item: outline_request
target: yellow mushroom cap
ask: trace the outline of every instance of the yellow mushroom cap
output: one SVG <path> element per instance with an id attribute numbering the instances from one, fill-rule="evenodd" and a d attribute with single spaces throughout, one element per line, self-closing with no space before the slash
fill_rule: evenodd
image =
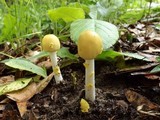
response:
<path id="1" fill-rule="evenodd" d="M 58 38 L 54 35 L 52 34 L 48 34 L 47 36 L 46 34 L 42 40 L 42 44 L 41 42 L 42 48 L 43 50 L 49 52 L 54 52 L 60 49 L 60 42 Z"/>
<path id="2" fill-rule="evenodd" d="M 79 56 L 86 60 L 90 60 L 96 58 L 96 56 L 102 52 L 103 48 L 102 40 L 100 36 L 95 32 L 93 31 L 87 30 L 83 32 L 82 32 L 79 37 L 78 42 L 78 52 Z"/>

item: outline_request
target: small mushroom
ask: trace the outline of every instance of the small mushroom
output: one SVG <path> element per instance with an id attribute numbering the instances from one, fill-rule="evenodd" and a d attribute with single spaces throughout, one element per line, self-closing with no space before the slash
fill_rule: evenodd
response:
<path id="1" fill-rule="evenodd" d="M 63 79 L 63 77 L 62 77 L 60 69 L 57 63 L 57 56 L 56 52 L 60 49 L 60 42 L 58 38 L 54 35 L 52 34 L 48 34 L 47 36 L 46 34 L 42 40 L 42 42 L 41 46 L 42 44 L 42 48 L 45 52 L 46 51 L 50 53 L 50 57 L 52 64 L 52 66 L 54 74 L 55 79 L 57 84 L 61 82 Z"/>
<path id="2" fill-rule="evenodd" d="M 85 30 L 87 31 L 82 32 L 79 37 L 78 42 L 78 52 L 79 56 L 85 60 L 84 67 L 85 65 L 85 98 L 89 100 L 94 102 L 95 100 L 95 71 L 94 60 L 98 54 L 100 54 L 102 52 L 103 48 L 102 40 L 99 35 L 95 32 L 89 30 Z"/>

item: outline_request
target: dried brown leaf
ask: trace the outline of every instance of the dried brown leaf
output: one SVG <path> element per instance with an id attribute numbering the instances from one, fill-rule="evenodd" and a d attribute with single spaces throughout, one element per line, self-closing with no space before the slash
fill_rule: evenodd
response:
<path id="1" fill-rule="evenodd" d="M 126 90 L 125 93 L 125 95 L 127 99 L 131 104 L 137 108 L 138 106 L 145 105 L 145 109 L 148 110 L 155 110 L 159 109 L 159 106 L 156 104 L 150 101 L 145 97 L 134 91 L 130 90 Z"/>
<path id="2" fill-rule="evenodd" d="M 31 84 L 24 88 L 24 89 L 13 92 L 7 94 L 7 97 L 17 102 L 21 102 L 28 101 L 31 97 L 35 95 L 37 91 L 37 84 L 35 83 L 31 83 Z"/>
<path id="3" fill-rule="evenodd" d="M 0 77 L 0 85 L 3 85 L 14 81 L 15 79 L 13 75 L 10 75 L 6 76 Z"/>
<path id="4" fill-rule="evenodd" d="M 51 74 L 39 82 L 37 86 L 37 93 L 41 93 L 39 92 L 43 91 L 44 87 L 45 89 L 46 87 L 49 83 L 53 77 L 54 73 L 51 73 Z"/>
<path id="5" fill-rule="evenodd" d="M 153 62 L 157 62 L 157 59 L 155 58 L 159 57 L 157 55 L 153 55 L 140 52 L 137 53 L 142 56 L 143 56 L 149 60 Z"/>
<path id="6" fill-rule="evenodd" d="M 150 46 L 159 47 L 160 47 L 160 37 L 152 37 L 154 38 L 150 38 L 152 39 L 148 42 Z"/>
<path id="7" fill-rule="evenodd" d="M 28 60 L 31 56 L 32 57 L 39 54 L 41 52 L 37 51 L 29 51 L 27 55 L 25 56 Z M 29 60 L 34 63 L 37 63 L 38 61 L 38 59 L 37 58 Z"/>
<path id="8" fill-rule="evenodd" d="M 138 72 L 135 71 L 146 70 L 146 69 L 152 68 L 160 64 L 159 63 L 151 63 L 146 65 L 142 65 L 142 66 L 135 66 L 135 67 L 131 67 L 131 68 L 125 68 L 118 71 L 118 74 L 123 74 L 123 73 L 131 73 L 131 75 L 138 75 L 138 74 L 141 74 L 141 72 L 138 73 Z M 131 72 L 132 72 L 132 73 Z M 134 74 L 135 73 L 135 74 Z M 146 74 L 146 73 L 145 73 Z M 147 73 L 148 74 L 148 73 Z"/>
<path id="9" fill-rule="evenodd" d="M 152 80 L 160 80 L 160 76 L 151 74 L 148 74 L 144 76 L 147 77 L 145 78 Z"/>
<path id="10" fill-rule="evenodd" d="M 22 118 L 23 116 L 27 111 L 27 102 L 25 101 L 23 102 L 17 102 L 17 106 L 20 114 L 21 116 Z"/>
<path id="11" fill-rule="evenodd" d="M 52 63 L 51 62 L 47 60 L 48 61 L 43 61 L 38 63 L 37 65 L 41 67 L 46 67 L 44 68 L 48 69 L 52 67 Z"/>

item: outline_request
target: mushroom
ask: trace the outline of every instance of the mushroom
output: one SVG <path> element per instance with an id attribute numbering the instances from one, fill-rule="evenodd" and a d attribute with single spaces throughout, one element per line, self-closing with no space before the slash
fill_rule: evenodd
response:
<path id="1" fill-rule="evenodd" d="M 42 44 L 41 42 L 42 48 L 43 50 L 48 52 L 50 53 L 50 57 L 52 64 L 53 71 L 54 73 L 54 77 L 57 84 L 61 82 L 63 79 L 63 77 L 62 77 L 60 69 L 57 63 L 57 56 L 56 52 L 60 49 L 60 42 L 58 38 L 54 35 L 52 34 L 48 34 L 47 36 L 46 34 L 42 40 Z"/>
<path id="2" fill-rule="evenodd" d="M 95 59 L 97 55 L 101 53 L 103 49 L 102 40 L 100 36 L 95 32 L 93 31 L 87 30 L 83 32 L 82 32 L 79 37 L 78 42 L 78 52 L 79 56 L 85 60 L 84 67 L 85 65 L 85 98 L 93 102 L 95 101 L 95 72 L 94 59 Z"/>

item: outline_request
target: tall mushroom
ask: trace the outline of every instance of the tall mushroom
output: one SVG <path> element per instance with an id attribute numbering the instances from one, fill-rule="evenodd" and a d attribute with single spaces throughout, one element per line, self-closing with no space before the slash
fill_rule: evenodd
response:
<path id="1" fill-rule="evenodd" d="M 52 66 L 54 74 L 55 80 L 57 84 L 61 82 L 63 79 L 63 77 L 62 77 L 60 69 L 57 63 L 57 56 L 56 52 L 60 49 L 60 42 L 58 38 L 54 35 L 52 34 L 48 34 L 47 36 L 46 34 L 42 40 L 42 42 L 41 46 L 42 44 L 42 48 L 45 52 L 46 51 L 50 53 L 50 57 L 52 64 Z"/>
<path id="2" fill-rule="evenodd" d="M 95 98 L 95 72 L 94 59 L 95 59 L 97 55 L 101 53 L 103 49 L 102 40 L 99 35 L 95 32 L 89 30 L 85 30 L 87 31 L 82 32 L 79 37 L 78 42 L 78 53 L 81 58 L 85 59 L 85 64 L 84 62 L 85 70 L 85 98 L 89 100 L 94 102 Z"/>

